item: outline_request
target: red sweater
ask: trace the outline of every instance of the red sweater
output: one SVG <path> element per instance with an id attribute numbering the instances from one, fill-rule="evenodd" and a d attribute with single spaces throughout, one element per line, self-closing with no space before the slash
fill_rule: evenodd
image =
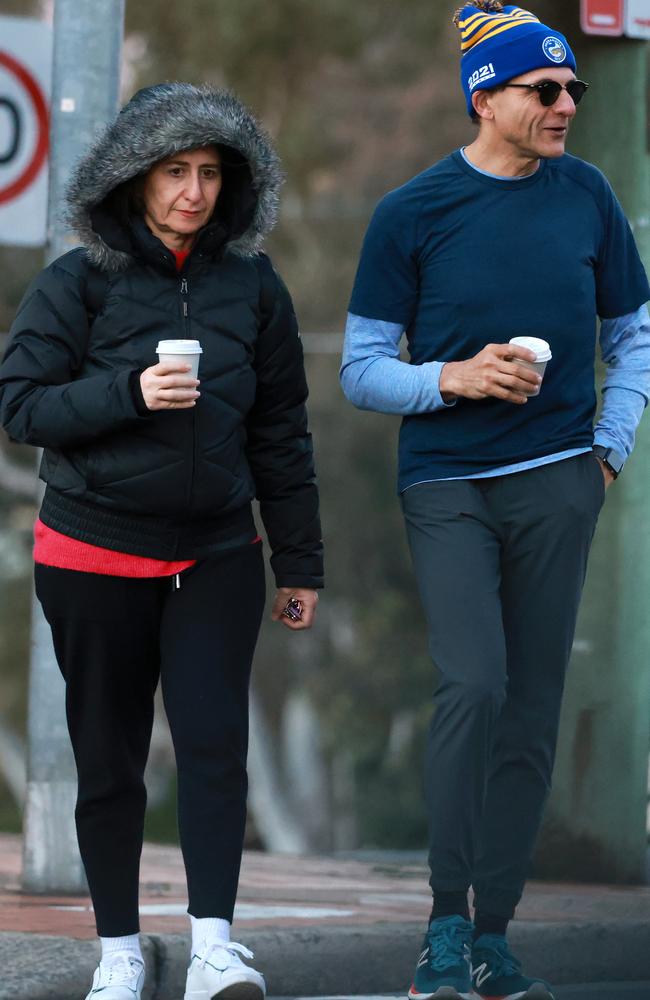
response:
<path id="1" fill-rule="evenodd" d="M 174 575 L 195 564 L 196 560 L 174 561 L 167 561 L 118 552 L 94 545 L 72 538 L 46 526 L 39 518 L 34 525 L 34 548 L 33 553 L 35 562 L 64 569 L 114 576 L 147 578 Z"/>
<path id="2" fill-rule="evenodd" d="M 34 547 L 33 554 L 35 562 L 59 568 L 114 576 L 146 578 L 174 575 L 195 564 L 196 560 L 166 561 L 118 552 L 71 538 L 48 527 L 38 518 L 34 528 Z M 176 258 L 177 271 L 181 269 L 190 251 L 172 251 Z"/>

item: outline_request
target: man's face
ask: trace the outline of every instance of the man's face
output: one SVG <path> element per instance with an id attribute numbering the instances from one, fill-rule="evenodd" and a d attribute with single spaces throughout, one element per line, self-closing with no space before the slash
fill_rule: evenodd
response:
<path id="1" fill-rule="evenodd" d="M 576 106 L 566 90 L 562 90 L 556 102 L 549 107 L 543 106 L 537 91 L 508 86 L 490 96 L 490 106 L 493 112 L 493 122 L 498 136 L 507 144 L 523 155 L 535 158 L 561 156 L 564 152 L 569 125 L 576 112 Z M 549 79 L 565 85 L 576 77 L 573 71 L 565 67 L 554 67 L 530 71 L 508 82 L 512 84 L 537 84 Z"/>

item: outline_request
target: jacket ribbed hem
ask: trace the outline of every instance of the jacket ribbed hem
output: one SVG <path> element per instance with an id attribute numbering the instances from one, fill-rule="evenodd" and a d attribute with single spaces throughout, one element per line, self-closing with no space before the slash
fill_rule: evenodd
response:
<path id="1" fill-rule="evenodd" d="M 47 486 L 39 516 L 45 525 L 72 538 L 116 551 L 160 560 L 181 560 L 200 559 L 222 550 L 252 542 L 257 535 L 250 502 L 234 511 L 209 519 L 180 521 L 172 519 L 138 515 L 104 508 L 62 494 Z"/>

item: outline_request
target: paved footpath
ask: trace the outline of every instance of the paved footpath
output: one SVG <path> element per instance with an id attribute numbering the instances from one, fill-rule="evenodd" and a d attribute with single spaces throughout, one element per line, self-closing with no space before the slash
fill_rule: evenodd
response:
<path id="1" fill-rule="evenodd" d="M 276 856 L 248 851 L 244 857 L 233 936 L 255 950 L 257 966 L 265 973 L 270 994 L 279 997 L 382 995 L 399 992 L 408 984 L 430 907 L 425 864 L 382 855 L 372 860 Z M 544 976 L 557 984 L 627 982 L 619 996 L 644 996 L 630 991 L 632 982 L 650 982 L 650 887 L 616 887 L 531 882 L 510 933 L 511 944 L 530 974 Z M 20 893 L 20 839 L 0 834 L 0 1000 L 81 1000 L 86 994 L 97 954 L 92 914 L 87 897 L 39 897 Z M 182 997 L 189 939 L 184 876 L 180 853 L 176 848 L 145 845 L 141 875 L 141 919 L 149 982 L 142 1000 L 177 1000 Z M 593 996 L 617 1000 L 617 994 L 604 994 L 594 987 Z"/>
<path id="2" fill-rule="evenodd" d="M 614 983 L 574 985 L 555 987 L 554 992 L 555 1000 L 648 1000 L 650 996 L 650 982 L 640 983 L 619 983 Z M 381 996 L 345 996 L 308 998 L 304 997 L 294 998 L 269 998 L 269 1000 L 399 1000 L 404 1000 L 404 992 L 400 994 L 393 994 Z"/>
<path id="3" fill-rule="evenodd" d="M 648 1000 L 650 996 L 650 982 L 640 983 L 618 983 L 588 984 L 554 987 L 555 1000 Z M 405 1000 L 403 991 L 401 994 L 393 994 L 381 996 L 344 996 L 330 997 L 268 998 L 268 1000 Z"/>

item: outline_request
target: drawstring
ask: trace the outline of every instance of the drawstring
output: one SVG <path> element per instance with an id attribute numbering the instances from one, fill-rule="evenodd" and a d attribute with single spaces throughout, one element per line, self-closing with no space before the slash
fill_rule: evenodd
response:
<path id="1" fill-rule="evenodd" d="M 180 577 L 180 573 L 176 573 L 173 577 L 172 582 L 172 589 L 175 591 L 180 590 L 181 584 Z"/>

